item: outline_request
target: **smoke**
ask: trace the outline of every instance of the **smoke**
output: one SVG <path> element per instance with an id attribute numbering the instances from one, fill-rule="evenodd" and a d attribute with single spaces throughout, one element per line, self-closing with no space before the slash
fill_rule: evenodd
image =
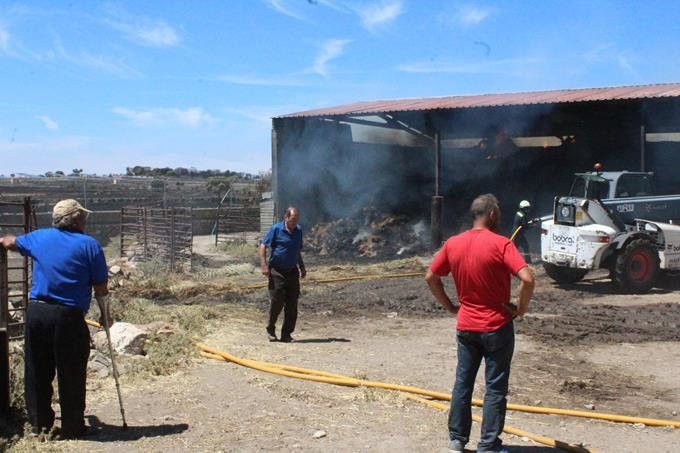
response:
<path id="1" fill-rule="evenodd" d="M 440 193 L 443 197 L 443 224 L 445 236 L 469 226 L 468 208 L 472 200 L 481 193 L 493 193 L 499 198 L 503 214 L 501 232 L 508 233 L 519 201 L 526 199 L 535 207 L 532 214 L 537 217 L 551 212 L 554 197 L 569 191 L 574 172 L 588 171 L 596 161 L 602 161 L 609 170 L 638 170 L 640 155 L 640 113 L 637 104 L 603 103 L 536 105 L 395 113 L 390 116 L 402 123 L 401 129 L 387 128 L 390 119 L 373 116 L 359 117 L 363 125 L 350 125 L 353 119 L 291 118 L 275 120 L 278 132 L 278 191 L 281 205 L 293 204 L 301 208 L 302 221 L 310 226 L 323 221 L 360 216 L 363 208 L 372 207 L 381 212 L 406 216 L 427 231 L 430 217 L 431 197 L 434 193 L 434 154 L 431 140 L 422 135 L 436 129 L 442 138 Z M 652 146 L 666 151 L 654 151 L 647 162 L 664 164 L 678 147 L 678 143 Z M 664 184 L 678 186 L 678 175 L 672 174 L 672 164 L 664 174 Z M 365 121 L 380 123 L 383 127 L 366 126 Z M 363 236 L 360 230 L 355 238 L 359 242 Z M 672 124 L 673 111 L 666 115 Z"/>

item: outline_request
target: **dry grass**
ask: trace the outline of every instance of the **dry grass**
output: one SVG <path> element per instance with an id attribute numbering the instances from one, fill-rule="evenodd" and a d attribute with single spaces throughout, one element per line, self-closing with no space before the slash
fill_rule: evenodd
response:
<path id="1" fill-rule="evenodd" d="M 257 246 L 240 240 L 233 241 L 228 241 L 218 245 L 217 250 L 231 257 L 239 259 L 251 260 L 258 257 Z"/>
<path id="2" fill-rule="evenodd" d="M 24 388 L 24 368 L 23 353 L 19 352 L 15 352 L 10 354 L 10 410 L 7 418 L 0 422 L 0 451 L 8 451 L 15 443 L 19 441 L 24 430 L 24 425 L 27 419 L 23 392 Z"/>

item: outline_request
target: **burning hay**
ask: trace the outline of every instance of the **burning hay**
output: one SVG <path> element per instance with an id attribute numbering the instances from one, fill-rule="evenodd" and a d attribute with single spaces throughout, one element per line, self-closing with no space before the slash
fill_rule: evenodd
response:
<path id="1" fill-rule="evenodd" d="M 365 257 L 383 257 L 416 253 L 425 249 L 428 242 L 427 231 L 425 224 L 422 220 L 416 223 L 404 216 L 400 216 L 383 213 L 379 213 L 373 209 L 367 208 L 362 211 L 361 216 L 340 219 L 327 223 L 316 224 L 306 236 L 306 248 L 321 255 L 355 255 Z"/>

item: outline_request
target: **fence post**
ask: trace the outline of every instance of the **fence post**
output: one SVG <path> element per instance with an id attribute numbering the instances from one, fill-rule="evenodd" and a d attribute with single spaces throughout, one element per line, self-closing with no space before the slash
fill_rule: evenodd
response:
<path id="1" fill-rule="evenodd" d="M 143 238 L 143 242 L 144 260 L 148 260 L 148 241 L 147 237 L 148 231 L 148 220 L 147 215 L 148 209 L 145 207 L 142 208 L 142 216 Z"/>
<path id="2" fill-rule="evenodd" d="M 8 292 L 7 253 L 4 247 L 0 247 L 0 412 L 6 420 L 10 404 L 10 381 L 9 358 L 9 344 L 8 319 Z"/>
<path id="3" fill-rule="evenodd" d="M 189 272 L 193 271 L 193 241 L 194 233 L 193 235 L 194 230 L 193 225 L 193 209 L 191 206 L 189 209 L 189 231 L 190 235 L 189 250 Z"/>
<path id="4" fill-rule="evenodd" d="M 123 258 L 125 253 L 124 248 L 125 228 L 124 223 L 125 225 L 125 208 L 123 207 L 121 208 L 120 227 L 120 257 Z"/>
<path id="5" fill-rule="evenodd" d="M 22 290 L 23 294 L 22 302 L 24 310 L 27 310 L 29 299 L 29 258 L 24 255 L 23 260 Z M 23 210 L 24 226 L 24 235 L 31 231 L 31 197 L 25 197 L 24 200 Z"/>
<path id="6" fill-rule="evenodd" d="M 170 268 L 171 272 L 175 272 L 175 242 L 176 242 L 175 238 L 176 234 L 175 227 L 175 209 L 171 207 L 170 212 L 171 229 L 170 260 Z"/>

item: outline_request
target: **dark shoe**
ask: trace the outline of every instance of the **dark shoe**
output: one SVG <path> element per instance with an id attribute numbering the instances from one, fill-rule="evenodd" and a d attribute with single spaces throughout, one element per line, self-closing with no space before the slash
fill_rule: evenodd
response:
<path id="1" fill-rule="evenodd" d="M 291 337 L 293 336 L 287 335 L 282 335 L 281 340 L 279 341 L 286 343 L 290 343 L 296 341 Z"/>
<path id="2" fill-rule="evenodd" d="M 274 342 L 277 341 L 277 336 L 276 338 L 275 330 L 268 327 L 266 329 L 268 335 L 268 339 L 270 342 Z"/>
<path id="3" fill-rule="evenodd" d="M 80 430 L 75 431 L 64 431 L 59 428 L 54 429 L 51 436 L 53 440 L 69 440 L 82 439 L 86 437 L 88 432 L 87 426 L 83 426 Z"/>
<path id="4" fill-rule="evenodd" d="M 457 439 L 454 439 L 450 441 L 449 448 L 449 453 L 464 453 L 464 446 L 465 446 L 461 441 Z"/>
<path id="5" fill-rule="evenodd" d="M 42 434 L 46 434 L 50 432 L 51 428 L 51 427 L 32 426 L 29 435 L 31 437 L 38 437 Z"/>

